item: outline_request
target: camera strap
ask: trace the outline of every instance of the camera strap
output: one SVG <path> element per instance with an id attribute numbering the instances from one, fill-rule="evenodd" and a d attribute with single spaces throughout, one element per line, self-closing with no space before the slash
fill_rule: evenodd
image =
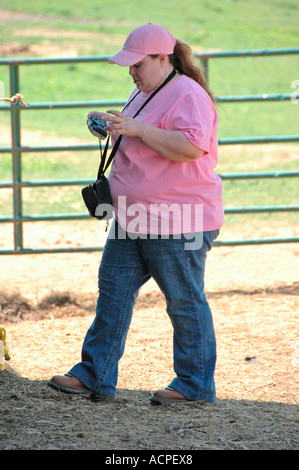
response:
<path id="1" fill-rule="evenodd" d="M 106 154 L 107 154 L 110 136 L 107 139 L 103 155 L 101 157 L 101 161 L 98 173 L 97 179 L 104 175 L 104 174 L 111 163 L 117 151 L 123 135 L 120 135 L 114 145 L 108 160 L 105 167 Z M 156 89 L 139 109 L 132 118 L 135 118 L 139 114 L 148 103 L 176 74 L 176 70 L 174 69 L 164 82 Z M 123 109 L 123 111 L 128 107 L 141 91 L 138 91 L 133 97 L 126 105 Z"/>
<path id="2" fill-rule="evenodd" d="M 109 135 L 106 141 L 105 149 L 103 154 L 101 154 L 101 161 L 100 166 L 98 171 L 98 175 L 97 179 L 104 175 L 105 172 L 109 166 L 119 146 L 122 136 L 122 135 L 119 136 L 113 148 L 108 161 L 105 167 L 105 163 L 107 153 L 110 137 L 110 135 Z M 122 111 L 124 111 L 137 96 L 140 92 L 139 90 L 133 97 L 125 106 Z M 101 140 L 100 143 L 100 150 L 101 148 Z"/>

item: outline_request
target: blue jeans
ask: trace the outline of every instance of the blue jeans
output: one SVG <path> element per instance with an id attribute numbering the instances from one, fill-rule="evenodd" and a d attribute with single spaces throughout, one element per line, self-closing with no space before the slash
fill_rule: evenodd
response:
<path id="1" fill-rule="evenodd" d="M 132 239 L 128 235 L 119 237 L 119 228 L 116 222 L 115 238 L 108 237 L 104 250 L 99 270 L 99 292 L 95 318 L 84 340 L 82 351 L 82 361 L 71 369 L 70 373 L 76 377 L 87 387 L 99 394 L 115 396 L 118 374 L 118 362 L 123 354 L 136 298 L 140 287 L 152 277 L 157 283 L 166 298 L 167 312 L 173 325 L 173 341 L 174 369 L 176 376 L 169 385 L 191 400 L 215 401 L 214 373 L 216 360 L 216 345 L 212 315 L 204 293 L 204 276 L 206 256 L 220 230 L 203 232 L 201 248 L 186 250 L 186 240 L 183 235 L 178 238 L 174 236 L 152 238 L 148 237 Z M 153 318 L 153 327 L 159 328 Z"/>

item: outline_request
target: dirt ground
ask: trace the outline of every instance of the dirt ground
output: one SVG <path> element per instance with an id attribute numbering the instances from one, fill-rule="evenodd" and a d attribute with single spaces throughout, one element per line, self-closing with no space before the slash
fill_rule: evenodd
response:
<path id="1" fill-rule="evenodd" d="M 217 390 L 217 404 L 200 404 L 152 406 L 149 399 L 152 390 L 165 387 L 173 377 L 172 358 L 172 331 L 165 309 L 165 300 L 153 280 L 143 287 L 138 298 L 124 356 L 120 363 L 118 391 L 115 399 L 103 402 L 95 402 L 85 398 L 56 393 L 47 386 L 47 380 L 54 374 L 64 374 L 80 357 L 81 345 L 87 329 L 92 321 L 97 294 L 97 272 L 101 253 L 86 253 L 1 256 L 0 261 L 0 325 L 5 327 L 11 359 L 6 365 L 6 370 L 0 373 L 1 407 L 0 449 L 13 450 L 136 450 L 294 450 L 298 448 L 298 380 L 299 342 L 297 333 L 299 297 L 298 244 L 215 247 L 210 253 L 207 264 L 206 293 L 213 311 L 218 347 L 218 359 L 215 377 Z M 53 234 L 44 224 L 34 224 L 29 233 L 32 239 L 53 245 L 67 243 L 70 237 L 69 226 L 55 227 Z M 80 233 L 82 245 L 104 237 L 103 227 L 93 221 L 72 234 Z M 5 236 L 2 230 L 0 237 L 0 245 L 4 246 Z"/>

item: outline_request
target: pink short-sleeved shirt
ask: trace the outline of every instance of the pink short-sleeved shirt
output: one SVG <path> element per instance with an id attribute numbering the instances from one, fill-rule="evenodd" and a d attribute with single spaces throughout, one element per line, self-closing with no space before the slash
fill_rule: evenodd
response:
<path id="1" fill-rule="evenodd" d="M 204 151 L 204 155 L 198 159 L 186 162 L 176 162 L 163 157 L 143 143 L 139 138 L 123 136 L 118 150 L 114 158 L 109 177 L 110 186 L 116 218 L 124 229 L 130 232 L 145 234 L 168 234 L 189 233 L 219 229 L 223 223 L 222 182 L 219 176 L 214 172 L 217 162 L 218 137 L 217 114 L 213 102 L 201 86 L 187 76 L 182 75 L 162 88 L 154 98 L 150 101 L 136 118 L 142 122 L 161 129 L 182 131 L 192 144 Z M 151 94 L 140 92 L 124 112 L 126 115 L 133 116 Z M 136 89 L 131 96 L 136 94 Z"/>

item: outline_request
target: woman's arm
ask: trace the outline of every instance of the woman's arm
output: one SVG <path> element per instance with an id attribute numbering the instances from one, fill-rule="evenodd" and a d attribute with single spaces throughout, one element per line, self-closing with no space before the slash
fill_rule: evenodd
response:
<path id="1" fill-rule="evenodd" d="M 118 135 L 122 134 L 128 136 L 139 137 L 143 143 L 165 158 L 175 161 L 182 162 L 186 162 L 194 160 L 201 157 L 205 152 L 194 145 L 193 145 L 181 131 L 170 130 L 166 130 L 147 125 L 118 111 L 110 110 L 106 113 L 94 112 L 88 114 L 96 114 L 108 123 L 106 129 L 109 135 Z"/>
<path id="2" fill-rule="evenodd" d="M 170 130 L 166 130 L 150 126 L 140 123 L 143 127 L 142 133 L 139 135 L 143 143 L 164 157 L 174 161 L 183 162 L 191 161 L 201 157 L 205 152 L 193 145 L 181 131 Z"/>

